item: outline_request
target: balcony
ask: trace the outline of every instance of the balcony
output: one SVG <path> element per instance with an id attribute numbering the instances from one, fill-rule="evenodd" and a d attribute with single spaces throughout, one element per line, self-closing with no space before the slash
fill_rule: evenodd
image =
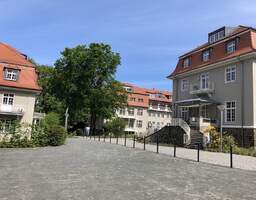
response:
<path id="1" fill-rule="evenodd" d="M 0 108 L 0 114 L 3 115 L 10 115 L 19 116 L 23 116 L 24 114 L 24 108 L 20 107 L 22 106 L 5 105 L 1 105 Z"/>
<path id="2" fill-rule="evenodd" d="M 193 95 L 208 94 L 209 94 L 213 93 L 215 89 L 214 84 L 213 82 L 208 82 L 207 87 L 203 88 L 202 89 L 201 84 L 195 84 L 190 86 L 190 94 Z"/>
<path id="3" fill-rule="evenodd" d="M 153 105 L 149 105 L 149 109 L 148 107 L 149 110 L 160 111 L 171 112 L 171 108 L 167 106 L 161 106 Z"/>

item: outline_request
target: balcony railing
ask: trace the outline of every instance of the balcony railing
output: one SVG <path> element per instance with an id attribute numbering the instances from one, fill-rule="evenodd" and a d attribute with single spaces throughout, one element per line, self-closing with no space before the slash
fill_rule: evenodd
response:
<path id="1" fill-rule="evenodd" d="M 0 114 L 7 114 L 14 115 L 18 115 L 22 116 L 23 115 L 25 111 L 23 107 L 21 106 L 5 105 L 2 104 L 0 107 Z"/>
<path id="2" fill-rule="evenodd" d="M 209 83 L 205 86 L 207 87 L 202 87 L 201 84 L 195 84 L 190 86 L 190 94 L 194 95 L 194 94 L 198 95 L 196 94 L 206 94 L 213 93 L 215 88 L 214 83 L 215 82 L 207 82 Z"/>

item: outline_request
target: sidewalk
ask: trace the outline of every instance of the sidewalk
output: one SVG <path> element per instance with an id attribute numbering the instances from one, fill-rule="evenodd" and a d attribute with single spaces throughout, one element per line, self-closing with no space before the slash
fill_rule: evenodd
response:
<path id="1" fill-rule="evenodd" d="M 208 163 L 213 164 L 229 167 L 230 167 L 230 155 L 229 153 L 225 153 L 211 152 L 200 150 L 200 162 Z M 247 170 L 251 170 L 256 171 L 256 157 L 246 156 L 241 155 L 233 154 L 233 168 L 237 168 Z M 193 149 L 189 149 L 180 147 L 176 147 L 176 157 L 190 160 L 197 161 L 197 150 Z M 159 153 L 168 155 L 173 156 L 174 150 L 174 148 L 172 147 L 163 146 L 159 146 Z M 156 145 L 150 144 L 146 144 L 146 151 L 156 152 Z M 126 142 L 126 146 L 132 148 L 133 146 L 133 141 L 131 138 L 127 138 Z M 139 149 L 143 149 L 143 143 L 139 143 L 137 142 L 136 141 L 135 148 Z M 124 145 L 125 140 L 123 139 L 125 138 L 118 138 L 118 144 L 120 145 Z M 116 145 L 116 138 L 111 138 L 111 141 L 112 145 Z M 106 137 L 105 142 L 110 143 L 110 139 Z M 96 137 L 95 140 L 98 141 L 99 137 Z M 103 142 L 103 138 L 100 138 L 100 141 Z M 93 140 L 93 136 L 91 139 Z"/>

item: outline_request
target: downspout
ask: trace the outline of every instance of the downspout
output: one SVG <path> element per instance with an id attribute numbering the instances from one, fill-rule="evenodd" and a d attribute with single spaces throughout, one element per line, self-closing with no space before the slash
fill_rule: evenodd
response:
<path id="1" fill-rule="evenodd" d="M 241 64 L 241 117 L 242 133 L 242 147 L 244 147 L 244 61 L 241 60 L 239 55 L 238 60 Z"/>

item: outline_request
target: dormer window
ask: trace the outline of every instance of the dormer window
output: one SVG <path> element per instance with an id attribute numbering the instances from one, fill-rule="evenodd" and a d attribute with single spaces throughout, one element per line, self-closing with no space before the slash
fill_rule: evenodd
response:
<path id="1" fill-rule="evenodd" d="M 184 68 L 189 67 L 190 63 L 190 59 L 189 58 L 185 58 L 183 61 L 183 66 Z"/>
<path id="2" fill-rule="evenodd" d="M 209 37 L 208 41 L 209 39 L 209 43 L 213 43 L 224 38 L 225 36 L 225 26 L 224 28 L 218 29 L 218 30 L 208 34 L 210 35 L 207 37 Z"/>
<path id="3" fill-rule="evenodd" d="M 204 62 L 209 60 L 210 58 L 210 50 L 208 50 L 210 49 L 203 51 L 202 55 L 202 59 Z"/>
<path id="4" fill-rule="evenodd" d="M 5 68 L 4 75 L 5 80 L 17 81 L 18 79 L 18 75 L 19 71 L 15 69 L 13 69 Z"/>
<path id="5" fill-rule="evenodd" d="M 235 51 L 236 49 L 236 41 L 234 40 L 230 41 L 229 41 L 226 46 L 226 49 L 227 53 L 231 53 Z"/>

